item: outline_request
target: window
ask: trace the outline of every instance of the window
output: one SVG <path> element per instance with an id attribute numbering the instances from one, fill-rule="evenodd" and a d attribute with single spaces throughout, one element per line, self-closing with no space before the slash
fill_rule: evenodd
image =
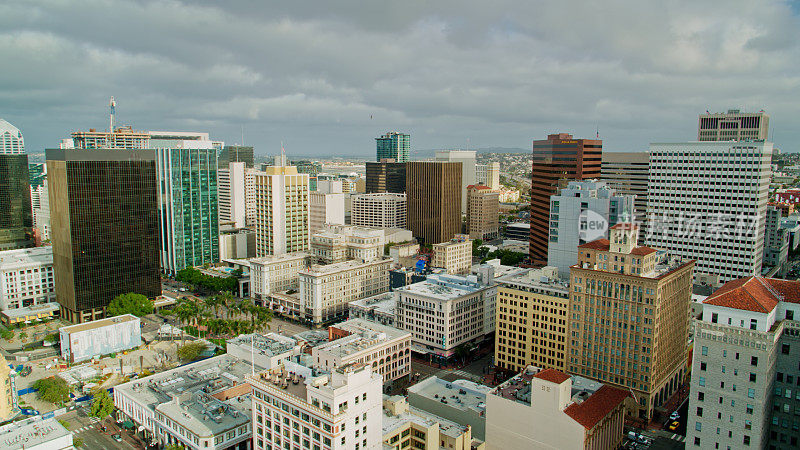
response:
<path id="1" fill-rule="evenodd" d="M 743 443 L 745 446 L 749 446 L 750 444 L 750 436 L 746 435 L 744 435 L 743 439 Z"/>
<path id="2" fill-rule="evenodd" d="M 749 380 L 751 382 L 756 382 L 756 374 L 754 373 L 750 373 Z"/>
<path id="3" fill-rule="evenodd" d="M 699 437 L 695 437 L 694 440 L 694 445 L 696 446 L 700 446 L 700 442 L 701 442 Z"/>
<path id="4" fill-rule="evenodd" d="M 748 390 L 748 398 L 755 398 L 755 390 L 751 388 L 749 389 Z"/>
<path id="5" fill-rule="evenodd" d="M 701 407 L 697 407 L 697 415 L 698 417 L 702 417 L 703 415 L 703 408 Z"/>
<path id="6" fill-rule="evenodd" d="M 707 366 L 705 362 L 701 362 L 700 365 L 700 370 L 705 371 Z"/>
<path id="7" fill-rule="evenodd" d="M 704 402 L 704 393 L 702 392 L 698 392 L 698 401 Z"/>
<path id="8" fill-rule="evenodd" d="M 718 323 L 718 313 L 712 313 L 711 323 Z"/>
<path id="9" fill-rule="evenodd" d="M 695 427 L 696 431 L 701 431 L 702 429 L 702 427 L 701 422 L 696 422 L 696 423 Z"/>
<path id="10" fill-rule="evenodd" d="M 758 364 L 758 357 L 756 356 L 752 356 L 751 359 L 751 365 L 753 366 L 757 366 Z"/>
<path id="11" fill-rule="evenodd" d="M 699 386 L 705 386 L 705 378 L 703 377 L 699 377 L 698 380 Z"/>
<path id="12" fill-rule="evenodd" d="M 788 344 L 782 344 L 781 353 L 787 355 L 790 353 L 790 345 Z"/>
<path id="13" fill-rule="evenodd" d="M 706 346 L 702 346 L 701 349 L 701 353 L 703 356 L 707 356 L 708 354 L 708 347 Z"/>

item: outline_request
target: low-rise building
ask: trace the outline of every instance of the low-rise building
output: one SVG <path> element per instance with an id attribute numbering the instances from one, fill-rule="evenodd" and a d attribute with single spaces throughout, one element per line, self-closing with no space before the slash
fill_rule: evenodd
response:
<path id="1" fill-rule="evenodd" d="M 279 362 L 283 360 L 299 354 L 301 350 L 299 343 L 294 339 L 272 332 L 265 335 L 255 333 L 239 335 L 226 341 L 226 353 L 244 361 L 251 361 L 256 365 L 262 368 L 269 369 L 277 366 Z"/>
<path id="2" fill-rule="evenodd" d="M 564 371 L 566 367 L 568 337 L 569 283 L 558 278 L 558 267 L 548 266 L 540 269 L 527 269 L 521 273 L 512 274 L 496 279 L 499 284 L 498 288 L 495 341 L 495 363 L 498 368 L 514 373 L 518 373 L 530 365 L 545 368 L 551 368 Z"/>
<path id="3" fill-rule="evenodd" d="M 467 380 L 461 379 L 451 382 L 432 376 L 408 388 L 408 401 L 411 406 L 443 418 L 471 427 L 472 435 L 478 439 L 485 440 L 486 411 L 486 397 L 494 388 Z"/>
<path id="4" fill-rule="evenodd" d="M 35 305 L 50 303 L 55 301 L 55 293 L 53 267 L 53 257 L 52 246 L 0 251 L 0 310 L 13 310 Z"/>
<path id="5" fill-rule="evenodd" d="M 384 396 L 382 421 L 383 443 L 383 449 L 401 450 L 410 448 L 426 449 L 481 450 L 485 449 L 485 443 L 479 439 L 473 438 L 471 426 L 440 417 L 418 408 L 412 407 L 403 396 L 395 396 Z"/>
<path id="6" fill-rule="evenodd" d="M 314 265 L 307 269 L 303 270 L 299 273 L 299 285 L 300 301 L 304 318 L 315 324 L 332 321 L 338 318 L 344 318 L 348 314 L 348 302 L 376 295 L 389 290 L 389 277 L 388 273 L 391 263 L 391 259 L 375 259 L 368 262 L 363 262 L 356 260 L 345 261 L 326 265 Z"/>
<path id="7" fill-rule="evenodd" d="M 472 242 L 467 235 L 456 234 L 454 238 L 447 242 L 435 244 L 433 246 L 433 257 L 431 263 L 432 267 L 445 269 L 450 274 L 457 275 L 468 274 L 472 264 Z"/>
<path id="8" fill-rule="evenodd" d="M 409 375 L 411 370 L 410 359 L 410 347 L 411 337 L 410 333 L 392 327 L 361 319 L 351 319 L 329 327 L 329 342 L 313 347 L 311 351 L 315 366 L 327 371 L 353 363 L 361 363 L 372 366 L 373 372 L 382 376 L 384 382 L 390 382 Z"/>
<path id="9" fill-rule="evenodd" d="M 395 311 L 398 294 L 395 292 L 387 292 L 351 302 L 349 304 L 349 319 L 362 319 L 393 327 L 395 326 Z"/>
<path id="10" fill-rule="evenodd" d="M 158 442 L 162 446 L 173 444 L 183 446 L 188 449 L 226 449 L 246 450 L 252 437 L 251 412 L 251 388 L 244 377 L 253 370 L 252 364 L 228 354 L 210 358 L 116 386 L 114 390 L 114 403 L 118 410 L 118 419 L 131 420 L 144 434 L 147 439 Z"/>
<path id="11" fill-rule="evenodd" d="M 486 409 L 486 435 L 487 449 L 556 449 L 573 450 L 596 449 L 610 450 L 619 448 L 622 443 L 626 401 L 631 395 L 628 391 L 601 384 L 581 377 L 572 377 L 554 369 L 542 370 L 532 366 L 499 386 L 487 396 Z"/>
<path id="12" fill-rule="evenodd" d="M 340 450 L 380 449 L 382 441 L 381 405 L 382 399 L 382 376 L 372 372 L 371 366 L 357 363 L 336 368 L 329 373 L 312 369 L 310 361 L 297 363 L 285 361 L 277 367 L 246 378 L 253 389 L 252 406 L 254 433 L 253 450 L 265 450 L 279 448 L 304 448 Z"/>
<path id="13" fill-rule="evenodd" d="M 350 260 L 357 260 L 363 262 L 373 261 L 383 255 L 383 233 L 379 230 L 360 227 L 346 226 L 348 227 L 327 227 L 311 235 L 311 252 L 316 263 L 329 264 Z"/>
<path id="14" fill-rule="evenodd" d="M 286 291 L 292 289 L 297 290 L 299 286 L 299 273 L 310 265 L 311 254 L 303 252 L 296 252 L 279 255 L 249 259 L 251 279 L 251 295 L 256 300 L 266 300 L 271 293 Z"/>
<path id="15" fill-rule="evenodd" d="M 387 228 L 407 228 L 407 202 L 405 193 L 370 193 L 355 195 L 352 197 L 351 214 L 351 224 L 358 226 L 365 226 Z"/>
<path id="16" fill-rule="evenodd" d="M 447 359 L 454 355 L 455 348 L 462 344 L 472 346 L 477 345 L 491 335 L 494 330 L 495 304 L 497 293 L 497 287 L 492 277 L 487 279 L 471 275 L 466 277 L 454 275 L 436 274 L 427 277 L 425 281 L 398 288 L 399 296 L 397 307 L 396 326 L 412 333 L 412 351 Z"/>
<path id="17" fill-rule="evenodd" d="M 21 425 L 15 422 L 0 428 L 0 444 L 6 450 L 72 450 L 74 445 L 73 438 L 73 434 L 66 428 L 55 418 L 51 417 L 40 421 L 36 421 Z"/>
<path id="18" fill-rule="evenodd" d="M 104 319 L 59 328 L 61 353 L 64 359 L 72 363 L 88 360 L 94 357 L 123 351 L 142 345 L 140 319 L 132 314 L 126 314 Z"/>

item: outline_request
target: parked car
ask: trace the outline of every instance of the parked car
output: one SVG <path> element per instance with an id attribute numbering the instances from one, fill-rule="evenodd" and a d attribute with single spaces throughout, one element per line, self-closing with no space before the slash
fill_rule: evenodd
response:
<path id="1" fill-rule="evenodd" d="M 670 420 L 674 421 L 679 419 L 680 417 L 680 415 L 678 411 L 674 411 L 670 416 Z"/>
<path id="2" fill-rule="evenodd" d="M 675 431 L 679 426 L 680 425 L 678 421 L 674 421 L 670 424 L 669 429 L 671 431 Z"/>
<path id="3" fill-rule="evenodd" d="M 111 436 L 115 441 L 120 442 L 122 441 L 122 438 L 120 434 L 115 434 Z"/>

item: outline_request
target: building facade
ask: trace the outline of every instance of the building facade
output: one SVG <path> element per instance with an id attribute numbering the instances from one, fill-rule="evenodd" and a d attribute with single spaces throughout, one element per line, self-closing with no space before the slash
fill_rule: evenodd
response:
<path id="1" fill-rule="evenodd" d="M 408 227 L 416 238 L 429 245 L 448 241 L 461 230 L 461 174 L 462 170 L 459 163 L 447 162 L 409 162 L 407 166 L 406 180 L 407 194 Z"/>
<path id="2" fill-rule="evenodd" d="M 492 190 L 490 187 L 481 185 L 471 185 L 467 187 L 467 203 L 466 220 L 467 232 L 471 239 L 491 240 L 499 238 L 499 192 Z"/>
<path id="3" fill-rule="evenodd" d="M 24 138 L 20 130 L 5 120 L 0 117 L 0 154 L 10 155 L 13 154 L 25 154 Z"/>
<path id="4" fill-rule="evenodd" d="M 501 187 L 499 179 L 500 173 L 500 162 L 489 162 L 485 164 L 476 164 L 476 183 L 486 186 L 495 191 L 499 191 Z"/>
<path id="5" fill-rule="evenodd" d="M 407 205 L 406 194 L 388 193 L 374 193 L 372 194 L 366 194 L 354 195 L 351 200 L 351 224 L 357 226 L 368 226 L 386 228 L 407 228 Z"/>
<path id="6" fill-rule="evenodd" d="M 366 162 L 366 170 L 365 193 L 406 193 L 406 162 Z"/>
<path id="7" fill-rule="evenodd" d="M 381 258 L 384 253 L 383 248 L 385 242 L 383 230 L 354 226 L 329 226 L 324 229 L 313 234 L 311 238 L 311 253 L 316 263 L 327 264 L 336 263 L 351 260 L 356 260 L 360 262 L 368 262 Z"/>
<path id="8" fill-rule="evenodd" d="M 310 192 L 309 203 L 310 204 L 309 225 L 310 232 L 313 233 L 323 228 L 327 224 L 332 224 L 345 225 L 345 194 L 341 193 L 332 193 Z"/>
<path id="9" fill-rule="evenodd" d="M 159 213 L 155 151 L 118 149 L 98 150 L 47 149 L 48 182 L 51 211 L 52 241 L 56 297 L 62 308 L 61 317 L 74 323 L 102 318 L 106 307 L 115 296 L 135 291 L 152 299 L 161 294 Z"/>
<path id="10" fill-rule="evenodd" d="M 218 164 L 220 168 L 228 166 L 229 163 L 240 162 L 244 163 L 246 168 L 254 168 L 254 149 L 252 146 L 232 145 L 225 145 L 219 153 Z"/>
<path id="11" fill-rule="evenodd" d="M 298 174 L 295 167 L 287 166 L 267 166 L 264 172 L 255 173 L 254 179 L 256 250 L 257 256 L 279 255 L 285 253 L 307 251 L 309 247 L 309 174 Z"/>
<path id="12" fill-rule="evenodd" d="M 0 153 L 0 251 L 32 247 L 34 246 L 33 223 L 33 212 L 31 202 L 31 193 L 28 169 L 28 161 L 27 154 L 19 153 L 10 154 Z"/>
<path id="13" fill-rule="evenodd" d="M 755 113 L 743 113 L 737 109 L 731 109 L 724 113 L 712 113 L 700 114 L 698 124 L 698 141 L 731 141 L 754 140 L 768 140 L 769 126 L 769 115 L 762 111 Z"/>
<path id="14" fill-rule="evenodd" d="M 761 274 L 764 245 L 764 233 L 772 151 L 772 142 L 690 142 L 670 144 L 650 144 L 650 174 L 648 188 L 648 213 L 649 227 L 647 245 L 666 250 L 675 255 L 697 260 L 695 272 L 719 275 L 721 281 Z"/>
<path id="15" fill-rule="evenodd" d="M 645 242 L 647 232 L 646 225 L 647 204 L 649 169 L 649 152 L 606 152 L 602 154 L 601 173 L 600 179 L 605 182 L 620 195 L 635 196 L 634 203 L 634 219 L 640 226 L 640 242 Z"/>
<path id="16" fill-rule="evenodd" d="M 451 240 L 433 245 L 433 256 L 431 262 L 431 267 L 442 268 L 446 270 L 448 274 L 457 275 L 464 275 L 469 274 L 472 264 L 472 242 L 467 235 L 456 234 Z"/>
<path id="17" fill-rule="evenodd" d="M 482 450 L 486 448 L 485 443 L 479 439 L 473 437 L 473 428 L 458 421 L 449 420 L 419 408 L 411 407 L 407 399 L 399 395 L 385 396 L 383 402 L 383 449 L 399 450 L 411 448 L 420 449 L 431 449 L 442 448 L 456 450 Z"/>
<path id="18" fill-rule="evenodd" d="M 218 200 L 219 222 L 227 222 L 232 223 L 234 228 L 242 228 L 246 226 L 247 207 L 245 192 L 245 162 L 234 162 L 224 166 L 220 166 L 217 172 Z"/>
<path id="19" fill-rule="evenodd" d="M 214 148 L 158 148 L 156 152 L 160 220 L 161 270 L 165 273 L 173 275 L 187 267 L 201 266 L 219 261 L 219 221 L 216 152 Z"/>
<path id="20" fill-rule="evenodd" d="M 550 134 L 546 140 L 533 140 L 533 150 L 530 231 L 530 262 L 537 265 L 547 265 L 550 222 L 550 197 L 557 192 L 558 187 L 567 180 L 597 179 L 601 174 L 602 141 L 598 139 L 575 139 L 570 133 Z"/>
<path id="21" fill-rule="evenodd" d="M 797 381 L 800 376 L 800 321 L 800 282 L 756 277 L 748 277 L 727 282 L 704 301 L 702 318 L 695 321 L 694 347 L 687 424 L 686 448 L 755 448 L 772 449 L 797 448 L 800 443 L 800 430 L 796 416 L 800 410 L 800 398 L 797 394 Z"/>
<path id="22" fill-rule="evenodd" d="M 126 314 L 118 316 L 59 328 L 61 355 L 63 359 L 71 363 L 76 363 L 89 360 L 93 358 L 136 348 L 142 344 L 141 335 L 141 323 L 139 318 L 130 314 Z"/>
<path id="23" fill-rule="evenodd" d="M 257 302 L 266 300 L 270 293 L 287 291 L 291 289 L 297 290 L 299 286 L 299 272 L 309 267 L 311 260 L 311 255 L 303 252 L 296 252 L 281 255 L 258 257 L 249 260 L 251 281 L 251 294 Z"/>
<path id="24" fill-rule="evenodd" d="M 569 284 L 559 278 L 557 268 L 548 266 L 540 269 L 528 269 L 520 273 L 497 278 L 498 286 L 495 341 L 495 363 L 499 368 L 516 374 L 530 365 L 548 369 L 567 370 L 566 359 L 569 334 Z"/>
<path id="25" fill-rule="evenodd" d="M 476 152 L 469 150 L 449 150 L 445 151 L 437 151 L 435 154 L 436 161 L 456 163 L 461 165 L 461 213 L 464 214 L 467 212 L 467 190 L 468 186 L 476 184 Z"/>
<path id="26" fill-rule="evenodd" d="M 636 398 L 636 406 L 630 406 L 629 415 L 648 422 L 653 416 L 655 408 L 662 405 L 683 383 L 687 372 L 687 350 L 694 261 L 676 258 L 652 248 L 637 246 L 638 229 L 634 224 L 620 223 L 610 229 L 609 239 L 600 239 L 579 246 L 578 263 L 571 268 L 570 324 L 567 357 L 568 372 L 632 391 Z"/>
<path id="27" fill-rule="evenodd" d="M 784 209 L 773 203 L 769 203 L 766 210 L 764 244 L 763 267 L 777 267 L 777 274 L 784 275 L 788 269 L 788 258 L 790 243 L 790 235 L 789 230 L 781 226 L 781 221 Z"/>
<path id="28" fill-rule="evenodd" d="M 381 162 L 384 160 L 393 160 L 393 162 L 402 163 L 410 161 L 410 134 L 395 132 L 389 132 L 376 138 L 376 161 Z"/>
<path id="29" fill-rule="evenodd" d="M 634 197 L 618 194 L 604 182 L 591 180 L 589 181 L 570 181 L 567 186 L 551 197 L 550 214 L 550 225 L 548 249 L 548 265 L 558 267 L 560 276 L 568 279 L 570 267 L 578 262 L 578 246 L 596 239 L 608 237 L 608 228 L 619 222 L 632 222 L 634 215 Z"/>
<path id="30" fill-rule="evenodd" d="M 437 274 L 429 276 L 423 281 L 396 289 L 399 294 L 396 310 L 396 327 L 412 333 L 412 351 L 445 360 L 453 356 L 455 348 L 463 344 L 472 347 L 482 342 L 489 337 L 494 330 L 494 319 L 497 288 L 492 277 L 488 280 L 472 276 L 467 277 Z"/>
<path id="31" fill-rule="evenodd" d="M 48 303 L 55 301 L 55 285 L 53 267 L 53 250 L 50 246 L 25 249 L 0 251 L 0 310 L 10 310 Z"/>

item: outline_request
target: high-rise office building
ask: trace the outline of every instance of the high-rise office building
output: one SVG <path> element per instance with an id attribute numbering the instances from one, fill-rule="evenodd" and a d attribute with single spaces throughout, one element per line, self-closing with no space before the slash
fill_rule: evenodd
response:
<path id="1" fill-rule="evenodd" d="M 395 132 L 389 132 L 377 138 L 376 139 L 376 161 L 380 162 L 383 160 L 393 160 L 393 162 L 402 163 L 410 161 L 410 134 Z"/>
<path id="2" fill-rule="evenodd" d="M 637 405 L 630 410 L 631 416 L 647 421 L 651 419 L 656 408 L 664 404 L 683 382 L 687 372 L 687 347 L 694 261 L 679 259 L 652 248 L 637 246 L 638 231 L 635 224 L 620 223 L 610 228 L 609 239 L 599 239 L 579 246 L 578 263 L 571 267 L 569 317 L 570 331 L 567 349 L 567 369 L 570 373 L 594 379 L 633 392 Z"/>
<path id="3" fill-rule="evenodd" d="M 286 253 L 305 251 L 309 249 L 309 174 L 298 174 L 294 166 L 265 166 L 263 172 L 254 173 L 254 183 L 256 250 L 257 256 L 280 255 Z"/>
<path id="4" fill-rule="evenodd" d="M 442 242 L 448 241 L 461 230 L 461 164 L 451 162 L 408 162 L 406 178 L 407 194 L 408 227 L 416 238 L 430 245 Z"/>
<path id="5" fill-rule="evenodd" d="M 222 148 L 219 154 L 218 164 L 220 168 L 225 167 L 230 163 L 235 162 L 244 162 L 247 168 L 254 168 L 254 150 L 253 146 L 227 145 Z"/>
<path id="6" fill-rule="evenodd" d="M 224 167 L 220 166 L 217 172 L 218 182 L 218 199 L 219 221 L 232 223 L 235 228 L 243 228 L 246 224 L 246 217 L 247 211 L 246 207 L 245 186 L 245 162 L 233 162 Z"/>
<path id="7" fill-rule="evenodd" d="M 703 302 L 702 318 L 695 321 L 693 356 L 687 423 L 686 448 L 736 448 L 779 449 L 798 448 L 800 443 L 800 427 L 797 422 L 800 411 L 800 398 L 798 394 L 800 350 L 800 282 L 765 278 L 757 276 L 730 281 L 716 291 Z"/>
<path id="8" fill-rule="evenodd" d="M 366 226 L 386 228 L 407 228 L 407 202 L 405 194 L 391 193 L 372 193 L 355 195 L 351 196 L 351 224 L 358 226 Z"/>
<path id="9" fill-rule="evenodd" d="M 474 239 L 489 240 L 498 238 L 499 234 L 499 192 L 492 190 L 490 187 L 482 185 L 470 185 L 467 189 L 467 200 L 466 223 L 467 229 L 470 239 Z"/>
<path id="10" fill-rule="evenodd" d="M 549 242 L 548 247 L 548 265 L 557 267 L 561 277 L 568 278 L 570 269 L 578 260 L 578 246 L 596 239 L 608 237 L 608 228 L 619 222 L 632 222 L 634 207 L 633 196 L 618 194 L 604 182 L 593 180 L 587 181 L 570 181 L 567 186 L 551 197 Z"/>
<path id="11" fill-rule="evenodd" d="M 543 265 L 547 264 L 550 214 L 550 196 L 556 193 L 559 185 L 567 180 L 579 180 L 599 178 L 601 173 L 602 140 L 576 139 L 569 133 L 552 134 L 545 140 L 533 141 L 532 184 L 531 190 L 530 239 L 530 259 L 532 264 Z"/>
<path id="12" fill-rule="evenodd" d="M 366 193 L 397 193 L 401 194 L 406 192 L 406 163 L 386 162 L 366 162 Z"/>
<path id="13" fill-rule="evenodd" d="M 696 273 L 717 274 L 721 282 L 761 274 L 764 243 L 765 219 L 771 168 L 772 142 L 688 142 L 684 143 L 655 143 L 650 145 L 650 171 L 648 189 L 648 232 L 647 245 L 667 250 L 676 255 L 697 260 Z"/>
<path id="14" fill-rule="evenodd" d="M 490 162 L 485 164 L 476 164 L 476 182 L 488 187 L 493 190 L 500 191 L 500 186 L 499 178 L 500 174 L 500 162 Z"/>
<path id="15" fill-rule="evenodd" d="M 157 172 L 160 216 L 161 268 L 164 273 L 173 275 L 187 267 L 199 266 L 219 261 L 219 224 L 216 149 L 210 148 L 160 148 L 156 150 L 157 156 Z"/>
<path id="16" fill-rule="evenodd" d="M 31 191 L 29 181 L 27 154 L 16 154 L 0 154 L 0 250 L 6 250 L 31 247 L 34 245 L 33 226 L 33 216 L 31 202 Z"/>
<path id="17" fill-rule="evenodd" d="M 462 172 L 461 181 L 461 210 L 462 214 L 466 214 L 467 208 L 467 187 L 476 184 L 476 152 L 465 150 L 449 150 L 445 151 L 438 151 L 435 153 L 436 161 L 440 161 L 460 163 Z"/>
<path id="18" fill-rule="evenodd" d="M 311 234 L 323 228 L 325 224 L 330 224 L 345 225 L 345 193 L 339 193 L 310 192 L 309 203 L 310 207 L 309 216 L 309 227 Z"/>
<path id="19" fill-rule="evenodd" d="M 145 149 L 150 148 L 150 133 L 135 131 L 129 126 L 115 128 L 114 132 L 106 131 L 99 131 L 92 129 L 86 132 L 82 131 L 73 132 L 70 139 L 66 139 L 61 143 L 61 148 L 68 149 L 72 148 L 79 149 L 104 149 L 111 148 L 134 149 Z"/>
<path id="20" fill-rule="evenodd" d="M 0 117 L 0 154 L 25 154 L 24 137 L 19 129 Z"/>
<path id="21" fill-rule="evenodd" d="M 153 298 L 161 294 L 159 214 L 156 161 L 156 151 L 148 149 L 110 149 L 104 150 L 48 149 L 46 153 L 51 217 L 56 297 L 61 306 L 61 317 L 73 322 L 81 323 L 102 318 L 110 301 L 119 294 L 134 292 Z"/>
<path id="22" fill-rule="evenodd" d="M 730 141 L 753 140 L 767 140 L 769 129 L 769 115 L 762 111 L 755 113 L 743 113 L 737 109 L 730 109 L 725 113 L 708 113 L 699 115 L 698 130 L 698 141 Z"/>
<path id="23" fill-rule="evenodd" d="M 640 242 L 644 242 L 647 232 L 646 221 L 647 194 L 649 171 L 649 152 L 603 152 L 602 156 L 601 173 L 600 179 L 604 181 L 620 195 L 635 195 L 634 205 L 635 221 L 640 227 Z"/>

